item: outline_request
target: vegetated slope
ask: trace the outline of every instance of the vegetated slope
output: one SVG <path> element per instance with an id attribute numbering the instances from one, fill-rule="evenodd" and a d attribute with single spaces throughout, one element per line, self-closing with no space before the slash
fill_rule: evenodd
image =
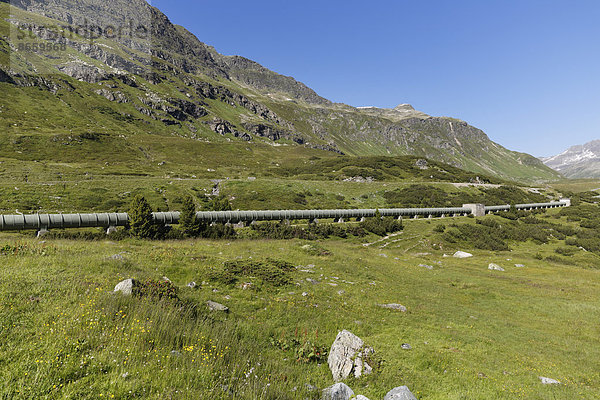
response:
<path id="1" fill-rule="evenodd" d="M 78 2 L 25 0 L 18 3 L 23 9 L 0 3 L 4 17 L 0 22 L 0 84 L 3 95 L 0 100 L 1 126 L 7 132 L 3 139 L 8 146 L 3 155 L 22 160 L 32 153 L 29 149 L 44 149 L 49 156 L 70 158 L 66 146 L 77 146 L 82 135 L 99 135 L 104 142 L 93 152 L 77 152 L 79 161 L 107 162 L 126 153 L 138 160 L 149 159 L 157 147 L 171 147 L 164 139 L 147 137 L 154 136 L 214 143 L 233 142 L 245 147 L 260 144 L 306 147 L 351 155 L 414 155 L 448 163 L 470 171 L 504 178 L 531 181 L 551 180 L 559 176 L 529 155 L 512 152 L 493 142 L 480 130 L 456 119 L 431 117 L 404 104 L 394 109 L 356 108 L 340 104 L 333 104 L 293 78 L 282 76 L 242 57 L 220 55 L 183 28 L 172 24 L 162 13 L 141 0 L 104 2 L 96 0 Z M 128 26 L 131 21 L 147 27 L 149 34 L 143 38 L 129 36 L 86 38 L 83 31 L 71 34 L 87 21 L 102 26 Z M 64 45 L 64 50 L 46 49 L 47 44 Z M 19 46 L 37 46 L 36 51 L 19 50 Z M 140 145 L 146 142 L 151 143 L 141 151 Z M 10 148 L 18 143 L 21 149 Z"/>
<path id="2" fill-rule="evenodd" d="M 503 213 L 486 217 L 405 221 L 403 233 L 384 239 L 374 236 L 361 238 L 310 240 L 147 241 L 91 242 L 64 240 L 41 242 L 14 234 L 0 233 L 0 326 L 2 337 L 0 372 L 5 384 L 0 386 L 0 396 L 7 398 L 92 398 L 162 398 L 320 399 L 322 389 L 334 383 L 327 364 L 327 352 L 339 331 L 347 328 L 375 349 L 374 370 L 370 375 L 344 381 L 358 394 L 381 400 L 391 388 L 406 384 L 419 399 L 473 398 L 480 399 L 528 398 L 593 399 L 600 397 L 597 336 L 599 290 L 597 205 L 535 213 Z M 125 278 L 138 278 L 144 285 L 139 296 L 127 297 L 112 293 L 115 284 Z M 229 313 L 211 312 L 205 304 L 210 300 L 229 306 Z M 474 255 L 466 259 L 443 256 L 460 249 Z M 379 307 L 388 303 L 402 303 L 406 312 Z M 559 380 L 561 385 L 542 385 L 540 375 Z M 488 270 L 489 263 L 498 264 L 504 271 Z M 195 289 L 186 286 L 191 282 L 203 283 Z"/>
<path id="3" fill-rule="evenodd" d="M 582 145 L 576 145 L 557 155 L 550 157 L 544 157 L 540 159 L 548 166 L 554 169 L 569 178 L 600 178 L 600 140 L 595 140 Z"/>

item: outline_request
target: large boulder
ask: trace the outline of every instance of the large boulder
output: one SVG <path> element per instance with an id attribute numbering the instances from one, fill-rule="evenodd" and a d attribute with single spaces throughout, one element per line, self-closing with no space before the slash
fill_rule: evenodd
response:
<path id="1" fill-rule="evenodd" d="M 345 379 L 352 374 L 357 378 L 364 374 L 368 374 L 372 372 L 372 367 L 364 360 L 374 353 L 373 348 L 365 346 L 364 341 L 357 336 L 346 330 L 342 330 L 337 336 L 331 347 L 328 358 L 328 364 L 335 381 L 339 381 Z"/>
<path id="2" fill-rule="evenodd" d="M 385 395 L 384 400 L 417 400 L 416 398 L 408 388 L 407 386 L 401 386 L 395 388 L 391 390 Z"/>
<path id="3" fill-rule="evenodd" d="M 140 282 L 134 279 L 127 279 L 120 282 L 115 286 L 114 291 L 115 292 L 120 292 L 124 295 L 128 295 L 129 296 L 136 292 L 141 286 Z"/>
<path id="4" fill-rule="evenodd" d="M 323 390 L 322 397 L 323 400 L 349 400 L 354 394 L 353 390 L 344 383 L 337 383 Z"/>

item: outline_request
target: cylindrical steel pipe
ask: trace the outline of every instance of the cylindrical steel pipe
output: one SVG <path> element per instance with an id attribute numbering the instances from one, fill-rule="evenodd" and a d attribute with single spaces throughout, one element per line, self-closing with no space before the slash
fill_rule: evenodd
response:
<path id="1" fill-rule="evenodd" d="M 373 209 L 300 210 L 271 210 L 249 211 L 203 211 L 196 214 L 197 219 L 202 222 L 238 223 L 243 222 L 285 220 L 295 220 L 342 219 L 374 217 L 378 210 L 381 216 L 397 217 L 432 216 L 470 214 L 473 210 L 463 207 L 446 207 L 444 208 L 411 208 Z M 28 230 L 98 227 L 108 228 L 127 225 L 130 217 L 125 213 L 91 213 L 87 214 L 42 214 L 20 215 L 0 215 L 0 231 L 11 230 Z M 159 224 L 179 224 L 180 212 L 157 212 L 152 215 Z M 567 200 L 558 202 L 527 204 L 518 204 L 514 207 L 519 210 L 526 209 L 563 207 L 568 205 Z M 485 211 L 497 211 L 510 209 L 510 205 L 486 206 Z"/>

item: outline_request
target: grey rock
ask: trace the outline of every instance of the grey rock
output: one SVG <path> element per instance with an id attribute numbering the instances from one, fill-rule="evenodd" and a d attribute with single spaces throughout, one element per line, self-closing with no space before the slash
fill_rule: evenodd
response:
<path id="1" fill-rule="evenodd" d="M 140 282 L 134 279 L 127 279 L 120 282 L 115 286 L 114 291 L 115 292 L 120 292 L 124 295 L 131 295 L 139 289 L 141 285 Z"/>
<path id="2" fill-rule="evenodd" d="M 412 347 L 410 344 L 406 343 L 405 343 L 401 345 L 401 348 L 405 350 L 409 350 L 413 348 Z"/>
<path id="3" fill-rule="evenodd" d="M 468 258 L 474 256 L 470 253 L 469 253 L 461 251 L 458 251 L 454 253 L 453 257 L 458 258 Z"/>
<path id="4" fill-rule="evenodd" d="M 370 400 L 365 396 L 361 395 L 357 395 L 354 399 L 355 400 Z"/>
<path id="5" fill-rule="evenodd" d="M 417 400 L 417 399 L 408 388 L 407 386 L 401 386 L 395 388 L 391 390 L 385 395 L 384 400 Z"/>
<path id="6" fill-rule="evenodd" d="M 560 381 L 551 378 L 543 377 L 539 376 L 541 377 L 539 377 L 543 385 L 544 384 L 560 384 Z"/>
<path id="7" fill-rule="evenodd" d="M 200 287 L 196 284 L 197 283 L 193 281 L 189 283 L 188 282 L 187 287 L 188 287 L 192 289 L 196 289 Z"/>
<path id="8" fill-rule="evenodd" d="M 419 264 L 419 267 L 421 267 L 425 268 L 429 270 L 433 270 L 434 267 L 430 265 L 423 264 Z"/>
<path id="9" fill-rule="evenodd" d="M 388 304 L 379 304 L 379 307 L 391 309 L 396 310 L 398 310 L 402 312 L 406 312 L 407 310 L 408 309 L 404 306 L 400 304 L 394 303 L 390 303 Z"/>
<path id="10" fill-rule="evenodd" d="M 317 280 L 315 280 L 311 278 L 306 278 L 306 281 L 314 285 L 321 283 Z"/>
<path id="11" fill-rule="evenodd" d="M 350 387 L 343 383 L 337 383 L 323 390 L 322 397 L 323 400 L 349 400 L 355 394 Z"/>
<path id="12" fill-rule="evenodd" d="M 490 263 L 488 267 L 489 270 L 506 271 L 502 267 L 494 263 Z"/>
<path id="13" fill-rule="evenodd" d="M 315 386 L 313 385 L 307 383 L 306 385 L 305 383 L 305 388 L 309 391 L 316 391 L 319 389 Z"/>
<path id="14" fill-rule="evenodd" d="M 328 358 L 328 365 L 332 373 L 334 381 L 339 381 L 347 378 L 352 374 L 357 378 L 364 374 L 371 374 L 372 368 L 363 359 L 374 353 L 373 347 L 366 347 L 363 340 L 347 330 L 342 330 L 337 336 L 331 347 Z"/>
<path id="15" fill-rule="evenodd" d="M 206 303 L 210 311 L 217 311 L 228 312 L 229 310 L 229 308 L 228 307 L 216 302 L 210 300 Z"/>
<path id="16" fill-rule="evenodd" d="M 520 268 L 522 268 L 526 266 L 522 264 L 521 264 L 515 264 L 515 267 Z"/>
<path id="17" fill-rule="evenodd" d="M 121 254 L 114 254 L 109 257 L 109 259 L 116 261 L 126 261 L 126 258 Z"/>

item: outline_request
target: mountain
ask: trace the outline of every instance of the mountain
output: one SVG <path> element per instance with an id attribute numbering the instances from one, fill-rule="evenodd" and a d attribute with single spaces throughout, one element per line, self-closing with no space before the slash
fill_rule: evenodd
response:
<path id="1" fill-rule="evenodd" d="M 132 165 L 159 160 L 172 160 L 177 149 L 209 147 L 207 143 L 221 145 L 220 152 L 232 148 L 278 152 L 283 147 L 296 146 L 325 152 L 327 157 L 343 154 L 354 156 L 379 155 L 391 156 L 414 155 L 446 163 L 473 172 L 526 182 L 540 182 L 556 179 L 560 176 L 531 155 L 511 151 L 490 140 L 484 132 L 458 119 L 429 116 L 404 103 L 393 109 L 357 108 L 324 99 L 307 86 L 290 77 L 283 76 L 243 57 L 222 55 L 182 27 L 172 24 L 165 15 L 142 0 L 77 0 L 16 0 L 10 5 L 2 0 L 0 26 L 0 125 L 6 133 L 0 140 L 4 155 L 20 160 L 53 160 L 58 163 L 75 161 L 94 165 L 126 159 Z M 94 149 L 91 153 L 74 150 L 78 147 Z M 239 162 L 238 157 L 225 157 L 232 162 Z M 201 150 L 188 150 L 192 157 Z"/>
<path id="2" fill-rule="evenodd" d="M 540 158 L 545 164 L 569 178 L 600 178 L 600 140 L 595 140 L 582 145 L 576 145 L 557 155 L 550 157 L 544 157 Z"/>

